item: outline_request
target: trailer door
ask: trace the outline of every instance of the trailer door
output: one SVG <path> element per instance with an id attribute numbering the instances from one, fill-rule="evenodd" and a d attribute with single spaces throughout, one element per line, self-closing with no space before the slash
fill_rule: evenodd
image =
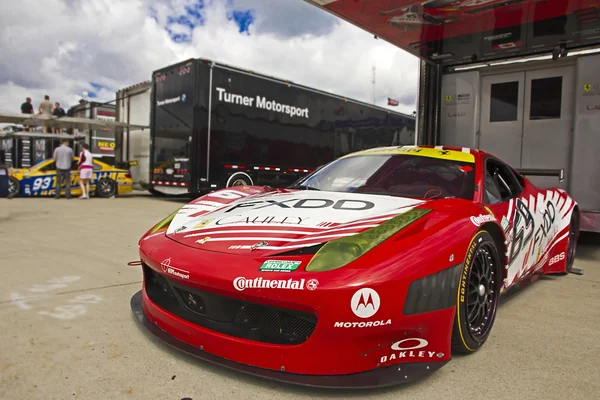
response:
<path id="1" fill-rule="evenodd" d="M 573 103 L 575 94 L 574 81 L 574 66 L 529 71 L 525 72 L 525 96 L 521 168 L 561 169 L 569 167 L 569 162 L 573 137 Z M 557 179 L 550 177 L 529 177 L 532 181 L 543 187 L 557 186 Z M 568 182 L 564 181 L 563 188 Z"/>
<path id="2" fill-rule="evenodd" d="M 192 62 L 186 62 L 154 73 L 152 132 L 151 155 L 152 183 L 155 190 L 168 194 L 182 194 L 187 192 L 190 185 L 192 172 L 191 154 L 193 131 L 193 120 L 195 76 Z"/>
<path id="3" fill-rule="evenodd" d="M 521 167 L 521 147 L 523 130 L 524 78 L 523 72 L 509 74 L 488 76 L 481 78 L 481 101 L 482 107 L 481 112 L 480 133 L 478 147 L 483 150 L 489 151 L 513 167 Z"/>
<path id="4" fill-rule="evenodd" d="M 516 168 L 556 169 L 567 168 L 571 151 L 573 124 L 574 66 L 540 69 L 485 76 L 481 78 L 481 108 L 480 131 L 478 147 L 494 154 Z M 557 179 L 552 177 L 530 177 L 532 182 L 543 187 L 557 186 Z M 566 188 L 566 181 L 561 185 Z"/>

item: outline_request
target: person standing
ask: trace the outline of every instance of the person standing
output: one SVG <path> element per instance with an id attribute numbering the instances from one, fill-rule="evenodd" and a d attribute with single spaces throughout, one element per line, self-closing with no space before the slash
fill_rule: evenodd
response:
<path id="1" fill-rule="evenodd" d="M 9 176 L 8 167 L 5 160 L 5 151 L 0 149 L 0 197 L 5 197 L 4 193 L 6 193 L 6 197 L 11 198 L 9 190 Z"/>
<path id="2" fill-rule="evenodd" d="M 34 110 L 33 106 L 31 102 L 32 101 L 30 97 L 27 97 L 25 102 L 21 104 L 21 113 L 26 114 L 34 114 Z M 29 132 L 33 132 L 33 127 L 26 125 L 24 125 L 24 129 L 28 130 Z"/>
<path id="3" fill-rule="evenodd" d="M 43 116 L 52 115 L 53 108 L 52 104 L 48 95 L 45 95 L 44 100 L 45 98 L 45 100 L 41 102 L 38 109 L 39 113 L 43 115 Z M 43 132 L 47 134 L 47 128 L 45 124 L 43 124 Z"/>
<path id="4" fill-rule="evenodd" d="M 80 186 L 82 191 L 82 195 L 78 198 L 83 199 L 89 199 L 90 182 L 93 177 L 93 157 L 89 149 L 89 147 L 85 142 L 82 146 L 82 151 L 79 156 L 79 160 L 78 164 L 80 168 Z"/>
<path id="5" fill-rule="evenodd" d="M 60 190 L 62 186 L 62 180 L 65 179 L 66 183 L 66 192 L 65 196 L 67 199 L 71 199 L 70 184 L 71 186 L 70 179 L 71 168 L 74 156 L 74 152 L 69 145 L 69 141 L 65 139 L 62 142 L 61 146 L 57 147 L 54 152 L 53 158 L 55 162 L 56 170 L 56 181 L 55 198 L 60 199 Z"/>
<path id="6" fill-rule="evenodd" d="M 59 102 L 55 102 L 54 108 L 52 113 L 54 117 L 60 118 L 65 116 L 66 114 L 65 110 L 61 107 Z M 62 128 L 58 127 L 56 128 L 52 127 L 52 133 L 62 133 Z"/>

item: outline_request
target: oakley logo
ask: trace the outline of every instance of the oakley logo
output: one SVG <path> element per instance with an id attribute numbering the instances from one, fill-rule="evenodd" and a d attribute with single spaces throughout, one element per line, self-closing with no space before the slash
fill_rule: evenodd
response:
<path id="1" fill-rule="evenodd" d="M 375 290 L 368 288 L 363 288 L 355 292 L 351 300 L 351 307 L 352 311 L 357 317 L 362 318 L 369 318 L 376 314 L 380 306 L 380 298 L 378 294 Z"/>

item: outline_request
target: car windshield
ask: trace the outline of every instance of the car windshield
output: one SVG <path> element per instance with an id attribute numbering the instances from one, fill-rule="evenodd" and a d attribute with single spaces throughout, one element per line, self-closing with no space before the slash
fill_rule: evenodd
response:
<path id="1" fill-rule="evenodd" d="M 327 191 L 378 194 L 424 199 L 436 199 L 454 197 L 472 200 L 474 192 L 474 164 L 452 160 L 401 154 L 403 155 L 359 155 L 339 159 L 331 163 L 300 180 L 290 188 Z"/>
<path id="2" fill-rule="evenodd" d="M 48 161 L 47 159 L 42 161 L 41 161 L 34 165 L 29 168 L 31 169 L 36 169 L 38 168 Z"/>

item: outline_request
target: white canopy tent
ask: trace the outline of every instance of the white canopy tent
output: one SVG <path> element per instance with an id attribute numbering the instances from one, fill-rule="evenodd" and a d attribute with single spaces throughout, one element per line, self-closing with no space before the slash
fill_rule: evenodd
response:
<path id="1" fill-rule="evenodd" d="M 103 130 L 113 131 L 117 133 L 123 133 L 127 128 L 139 130 L 149 129 L 149 126 L 130 124 L 115 121 L 95 119 L 82 118 L 63 116 L 65 117 L 56 117 L 51 115 L 15 113 L 0 111 L 0 123 L 17 124 L 31 126 L 40 126 L 68 129 L 76 129 L 80 131 Z"/>

